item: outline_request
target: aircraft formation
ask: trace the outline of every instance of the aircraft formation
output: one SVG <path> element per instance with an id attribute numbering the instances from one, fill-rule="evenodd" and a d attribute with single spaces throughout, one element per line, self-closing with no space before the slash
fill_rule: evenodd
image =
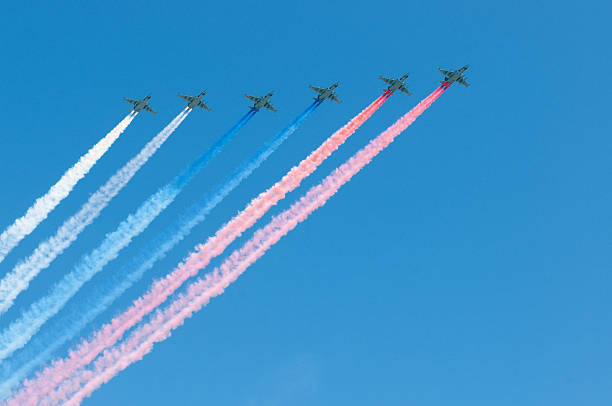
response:
<path id="1" fill-rule="evenodd" d="M 466 65 L 458 70 L 445 70 L 438 68 L 437 70 L 444 75 L 444 79 L 440 81 L 442 85 L 451 86 L 455 81 L 467 87 L 469 86 L 464 76 L 464 73 L 470 65 Z M 409 72 L 399 78 L 394 79 L 380 76 L 378 78 L 388 84 L 387 91 L 392 93 L 398 90 L 408 95 L 412 94 L 405 85 L 405 82 L 409 76 Z M 309 85 L 309 88 L 318 93 L 314 100 L 322 102 L 328 99 L 340 103 L 340 99 L 336 96 L 335 89 L 340 85 L 338 82 L 326 88 L 322 88 Z M 272 111 L 277 112 L 275 108 L 269 101 L 273 94 L 273 90 L 264 96 L 259 97 L 246 94 L 244 96 L 255 103 L 251 107 L 255 112 L 265 108 Z M 184 107 L 191 109 L 198 107 L 210 111 L 212 110 L 203 102 L 203 97 L 206 93 L 206 90 L 195 96 L 190 96 L 179 94 L 177 95 L 189 103 Z M 143 110 L 154 114 L 156 113 L 148 103 L 152 95 L 148 95 L 140 100 L 123 98 L 123 100 L 133 105 L 133 111 L 138 112 Z"/>
<path id="2" fill-rule="evenodd" d="M 326 87 L 309 86 L 316 94 L 312 103 L 224 178 L 174 219 L 167 229 L 157 234 L 123 265 L 115 270 L 108 265 L 138 237 L 163 213 L 216 156 L 222 153 L 256 113 L 263 109 L 277 111 L 271 102 L 273 91 L 261 96 L 243 95 L 252 103 L 248 111 L 170 180 L 147 197 L 112 230 L 102 236 L 98 244 L 75 262 L 51 289 L 14 314 L 10 323 L 0 331 L 0 404 L 10 406 L 49 404 L 77 404 L 122 370 L 151 351 L 155 343 L 169 338 L 171 332 L 222 292 L 278 241 L 320 207 L 398 137 L 455 82 L 469 87 L 465 75 L 468 65 L 456 70 L 437 70 L 444 75 L 441 84 L 317 184 L 311 187 L 287 209 L 273 216 L 268 223 L 259 227 L 267 213 L 311 175 L 397 91 L 412 95 L 406 84 L 409 74 L 397 78 L 379 77 L 386 87 L 344 125 L 336 130 L 274 183 L 257 195 L 203 243 L 199 244 L 172 270 L 153 280 L 145 293 L 90 334 L 87 328 L 161 260 L 277 150 L 325 100 L 342 103 L 336 92 L 339 82 Z M 67 219 L 29 255 L 21 259 L 0 280 L 0 315 L 13 308 L 19 296 L 37 276 L 51 265 L 106 208 L 195 108 L 212 111 L 204 99 L 206 90 L 194 96 L 179 94 L 186 107 L 103 183 L 72 216 Z M 130 125 L 139 112 L 157 113 L 150 104 L 151 94 L 141 99 L 123 99 L 132 105 L 132 110 L 88 151 L 42 196 L 4 231 L 0 233 L 0 262 L 54 210 Z M 258 228 L 244 245 L 226 256 L 224 252 L 256 223 Z M 84 285 L 95 283 L 95 293 L 83 301 L 75 297 Z M 76 342 L 62 359 L 53 360 L 69 342 Z M 209 265 L 212 259 L 224 255 L 223 263 L 213 270 Z M 111 275 L 94 279 L 99 273 Z"/>

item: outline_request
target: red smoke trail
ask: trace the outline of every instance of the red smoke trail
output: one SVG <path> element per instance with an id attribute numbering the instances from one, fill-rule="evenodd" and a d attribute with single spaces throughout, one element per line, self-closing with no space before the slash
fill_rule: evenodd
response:
<path id="1" fill-rule="evenodd" d="M 257 231 L 251 239 L 240 249 L 234 252 L 221 266 L 189 286 L 188 292 L 180 296 L 165 309 L 157 311 L 152 319 L 130 334 L 122 344 L 106 351 L 90 368 L 79 371 L 50 397 L 55 401 L 61 401 L 70 396 L 67 404 L 77 404 L 104 383 L 152 350 L 154 343 L 168 338 L 172 330 L 183 324 L 184 320 L 207 304 L 211 298 L 220 294 L 272 246 L 313 212 L 320 207 L 357 173 L 412 123 L 445 91 L 447 87 L 441 86 L 400 119 L 328 176 L 318 185 L 312 188 L 299 200 L 288 209 L 273 218 L 269 224 Z M 194 275 L 200 268 L 199 264 L 191 263 L 187 260 L 181 267 L 196 267 L 186 272 Z"/>
<path id="2" fill-rule="evenodd" d="M 195 251 L 170 274 L 164 278 L 154 282 L 149 292 L 135 301 L 131 307 L 100 328 L 90 340 L 83 341 L 67 358 L 56 361 L 46 368 L 34 379 L 24 381 L 23 388 L 13 396 L 10 402 L 16 405 L 37 404 L 41 397 L 53 390 L 64 379 L 68 377 L 77 369 L 91 362 L 105 349 L 115 344 L 127 330 L 162 303 L 190 277 L 196 275 L 198 270 L 206 266 L 212 258 L 222 253 L 225 248 L 251 226 L 288 193 L 298 187 L 301 181 L 309 175 L 342 144 L 390 97 L 391 93 L 386 92 L 343 127 L 331 136 L 296 167 L 292 168 L 280 181 L 251 201 L 249 205 L 222 228 L 204 244 L 197 247 Z"/>

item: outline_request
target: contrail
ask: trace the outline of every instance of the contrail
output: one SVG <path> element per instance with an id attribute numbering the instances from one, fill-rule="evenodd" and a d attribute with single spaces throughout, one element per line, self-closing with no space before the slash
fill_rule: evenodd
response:
<path id="1" fill-rule="evenodd" d="M 27 288 L 30 282 L 41 271 L 50 265 L 50 263 L 75 241 L 79 234 L 98 217 L 101 212 L 132 178 L 136 173 L 161 146 L 189 113 L 186 108 L 134 157 L 119 170 L 102 186 L 93 194 L 77 213 L 63 223 L 52 237 L 41 243 L 30 256 L 18 263 L 0 282 L 0 314 L 4 313 L 7 309 L 11 307 L 19 293 Z M 0 338 L 0 360 L 6 357 L 2 340 Z"/>
<path id="2" fill-rule="evenodd" d="M 119 170 L 101 187 L 93 194 L 77 213 L 63 223 L 54 235 L 40 244 L 30 256 L 16 265 L 11 272 L 0 281 L 0 312 L 6 311 L 14 302 L 19 293 L 27 288 L 28 284 L 39 272 L 45 268 L 72 243 L 83 230 L 90 224 L 148 160 L 158 150 L 184 119 L 188 115 L 189 111 L 185 109 L 157 135 L 134 157 Z M 27 318 L 30 313 L 26 312 L 21 319 L 13 323 L 4 331 L 0 335 L 0 360 L 5 358 L 16 349 L 22 346 L 18 338 L 24 331 L 21 327 L 22 322 L 28 323 L 33 320 Z M 33 304 L 34 309 L 38 303 L 49 305 L 44 301 Z"/>
<path id="3" fill-rule="evenodd" d="M 125 331 L 134 325 L 161 303 L 191 275 L 183 273 L 184 268 L 180 267 L 165 278 L 154 283 L 149 292 L 139 299 L 126 311 L 98 330 L 89 341 L 85 341 L 65 359 L 55 362 L 39 374 L 34 380 L 24 382 L 24 388 L 16 394 L 17 403 L 22 404 L 30 399 L 34 404 L 75 370 L 89 363 L 106 348 L 115 344 Z M 225 247 L 251 225 L 271 207 L 288 193 L 299 186 L 300 182 L 309 175 L 372 115 L 391 95 L 386 92 L 343 127 L 331 136 L 296 167 L 292 168 L 279 182 L 251 202 L 246 208 L 220 230 L 204 245 L 200 247 L 186 262 L 198 264 L 209 261 L 214 255 L 219 255 L 224 247 L 220 246 L 225 242 Z"/>
<path id="4" fill-rule="evenodd" d="M 185 320 L 209 302 L 211 298 L 219 295 L 272 246 L 313 212 L 324 204 L 332 196 L 411 124 L 446 90 L 447 86 L 441 86 L 396 122 L 329 175 L 318 185 L 313 187 L 301 198 L 288 209 L 276 216 L 264 227 L 258 230 L 254 235 L 241 249 L 237 250 L 219 267 L 204 277 L 192 283 L 185 294 L 180 295 L 164 310 L 157 311 L 149 321 L 132 332 L 123 343 L 105 351 L 94 363 L 92 367 L 78 372 L 48 398 L 54 402 L 61 401 L 67 405 L 76 405 L 119 372 L 140 359 L 152 350 L 154 343 L 162 341 L 169 337 L 172 330 L 183 324 Z"/>
<path id="5" fill-rule="evenodd" d="M 36 200 L 23 216 L 15 220 L 13 224 L 0 234 L 0 263 L 8 254 L 25 236 L 29 235 L 72 190 L 79 181 L 83 178 L 130 124 L 137 114 L 136 112 L 131 112 L 114 128 L 85 154 L 79 160 L 75 165 L 65 172 L 58 182 L 50 188 L 46 194 Z"/>
<path id="6" fill-rule="evenodd" d="M 69 315 L 52 321 L 43 334 L 37 335 L 21 353 L 14 354 L 13 358 L 2 363 L 0 377 L 0 398 L 8 396 L 8 392 L 35 367 L 47 361 L 56 349 L 72 338 L 91 321 L 92 321 L 159 260 L 161 259 L 199 223 L 234 189 L 263 163 L 302 123 L 322 102 L 315 101 L 302 113 L 261 148 L 256 154 L 235 170 L 231 176 L 215 188 L 182 216 L 180 221 L 163 233 L 143 250 L 140 255 L 116 272 L 117 277 L 103 286 L 97 288 L 87 300 Z"/>
<path id="7" fill-rule="evenodd" d="M 108 234 L 99 246 L 81 259 L 74 268 L 52 287 L 51 291 L 44 297 L 35 302 L 16 320 L 0 333 L 0 360 L 5 358 L 18 349 L 24 346 L 46 321 L 57 313 L 80 288 L 109 262 L 118 256 L 120 250 L 128 245 L 132 239 L 142 232 L 175 198 L 188 183 L 196 176 L 198 172 L 216 156 L 238 132 L 255 113 L 255 110 L 250 110 L 234 127 L 182 172 L 143 203 L 137 210 L 120 223 L 116 230 Z"/>

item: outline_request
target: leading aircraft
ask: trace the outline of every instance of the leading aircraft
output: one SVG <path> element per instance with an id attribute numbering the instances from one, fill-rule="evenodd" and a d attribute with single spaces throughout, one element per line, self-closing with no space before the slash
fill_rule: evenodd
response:
<path id="1" fill-rule="evenodd" d="M 195 96 L 189 96 L 178 94 L 178 97 L 180 97 L 187 101 L 188 103 L 186 107 L 190 109 L 195 109 L 193 108 L 198 107 L 208 110 L 206 111 L 211 111 L 211 110 L 202 100 L 203 97 L 206 93 L 206 91 L 202 91 L 199 95 Z"/>
<path id="2" fill-rule="evenodd" d="M 462 84 L 467 87 L 469 86 L 464 77 L 463 78 L 463 73 L 468 69 L 469 65 L 465 65 L 465 66 L 457 70 L 451 70 L 449 71 L 438 68 L 437 70 L 445 76 L 441 83 L 449 86 L 456 81 L 457 82 Z"/>
<path id="3" fill-rule="evenodd" d="M 253 101 L 254 101 L 254 104 L 251 108 L 257 111 L 264 107 L 275 112 L 277 111 L 269 102 L 270 97 L 274 94 L 271 92 L 266 95 L 262 97 L 258 97 L 252 96 L 245 94 L 245 97 Z"/>
<path id="4" fill-rule="evenodd" d="M 339 83 L 336 83 L 331 86 L 327 88 L 321 88 L 310 85 L 308 87 L 315 91 L 319 93 L 314 99 L 320 102 L 322 102 L 327 99 L 333 100 L 338 103 L 341 103 L 334 91 L 338 87 Z"/>
<path id="5" fill-rule="evenodd" d="M 146 103 L 150 100 L 151 96 L 152 95 L 147 95 L 144 99 L 140 100 L 136 99 L 136 100 L 131 99 L 123 98 L 124 101 L 126 101 L 134 106 L 132 111 L 139 112 L 143 110 L 156 114 L 156 112 Z"/>
<path id="6" fill-rule="evenodd" d="M 389 84 L 387 91 L 392 93 L 397 90 L 399 90 L 407 94 L 407 95 L 411 95 L 411 91 L 410 93 L 406 87 L 405 88 L 404 81 L 408 78 L 409 74 L 409 72 L 398 79 L 394 79 L 386 78 L 379 76 L 379 80 L 380 79 Z"/>

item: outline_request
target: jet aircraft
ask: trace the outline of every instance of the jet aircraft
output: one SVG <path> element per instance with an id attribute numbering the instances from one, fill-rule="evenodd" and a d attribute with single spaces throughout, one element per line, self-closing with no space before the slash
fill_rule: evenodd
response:
<path id="1" fill-rule="evenodd" d="M 399 90 L 407 94 L 407 95 L 411 95 L 411 91 L 410 93 L 406 87 L 405 88 L 404 81 L 408 78 L 409 74 L 409 72 L 398 79 L 394 79 L 386 78 L 379 76 L 379 78 L 388 84 L 389 84 L 387 91 L 391 92 L 392 93 L 397 90 Z"/>
<path id="2" fill-rule="evenodd" d="M 199 94 L 200 95 L 194 96 L 189 96 L 178 94 L 178 97 L 182 98 L 188 102 L 189 103 L 185 106 L 190 109 L 195 109 L 193 108 L 198 107 L 208 110 L 206 111 L 211 111 L 211 110 L 202 100 L 203 96 L 207 93 L 204 91 Z"/>
<path id="3" fill-rule="evenodd" d="M 469 65 L 465 65 L 465 66 L 457 70 L 451 70 L 449 71 L 438 68 L 437 70 L 445 76 L 441 83 L 449 86 L 456 81 L 457 82 L 462 84 L 467 87 L 469 86 L 464 77 L 463 73 L 468 69 Z"/>
<path id="4" fill-rule="evenodd" d="M 252 96 L 245 94 L 245 97 L 253 101 L 254 103 L 252 107 L 251 108 L 257 111 L 264 107 L 275 112 L 277 111 L 269 102 L 270 97 L 274 94 L 271 92 L 266 95 L 262 97 L 258 97 Z"/>
<path id="5" fill-rule="evenodd" d="M 145 110 L 154 114 L 156 114 L 156 112 L 147 104 L 151 97 L 151 95 L 147 95 L 144 99 L 140 100 L 136 99 L 136 100 L 131 99 L 123 98 L 124 101 L 126 101 L 134 106 L 132 111 L 139 112 Z"/>
<path id="6" fill-rule="evenodd" d="M 327 99 L 332 100 L 340 104 L 340 101 L 334 91 L 338 87 L 339 83 L 336 83 L 331 86 L 327 88 L 323 88 L 315 87 L 309 84 L 309 88 L 310 88 L 318 93 L 318 94 L 314 99 L 320 102 L 322 102 Z"/>

